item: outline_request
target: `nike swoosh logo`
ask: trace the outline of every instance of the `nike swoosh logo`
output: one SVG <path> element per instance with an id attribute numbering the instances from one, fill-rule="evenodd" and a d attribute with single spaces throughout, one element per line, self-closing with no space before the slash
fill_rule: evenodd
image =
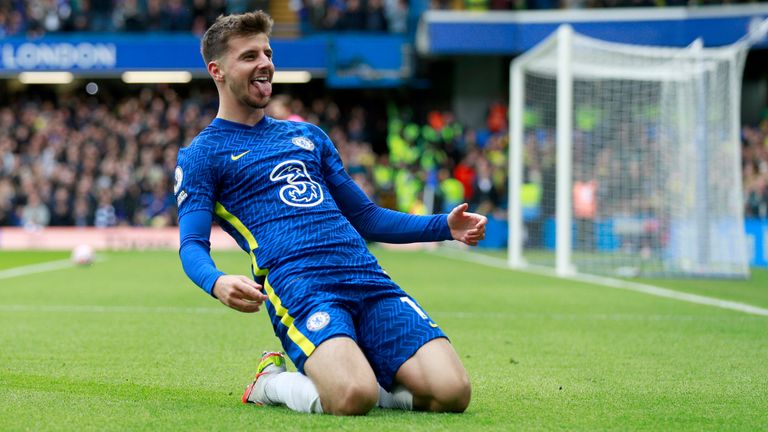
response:
<path id="1" fill-rule="evenodd" d="M 440 327 L 438 325 L 432 322 L 429 322 L 429 325 L 433 328 L 435 328 Z"/>
<path id="2" fill-rule="evenodd" d="M 231 155 L 231 160 L 234 161 L 235 161 L 239 159 L 251 151 L 249 150 L 237 155 Z"/>

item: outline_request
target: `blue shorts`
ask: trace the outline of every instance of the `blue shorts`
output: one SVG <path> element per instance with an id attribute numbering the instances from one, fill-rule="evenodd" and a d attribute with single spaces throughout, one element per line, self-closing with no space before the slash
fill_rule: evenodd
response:
<path id="1" fill-rule="evenodd" d="M 271 300 L 266 304 L 276 335 L 281 341 L 284 350 L 300 372 L 304 373 L 304 364 L 315 348 L 328 339 L 343 336 L 353 339 L 359 346 L 369 362 L 381 387 L 390 391 L 396 373 L 402 364 L 415 354 L 418 349 L 431 340 L 446 336 L 413 299 L 394 283 L 388 280 L 359 282 L 327 283 L 302 279 L 289 284 L 287 289 L 265 283 L 265 289 Z"/>

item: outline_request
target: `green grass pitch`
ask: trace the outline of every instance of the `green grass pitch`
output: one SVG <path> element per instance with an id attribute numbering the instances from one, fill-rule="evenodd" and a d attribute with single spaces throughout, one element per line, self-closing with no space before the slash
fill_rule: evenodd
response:
<path id="1" fill-rule="evenodd" d="M 473 381 L 473 400 L 466 414 L 456 415 L 374 410 L 366 417 L 342 418 L 296 414 L 283 407 L 257 407 L 239 403 L 242 390 L 252 376 L 260 351 L 279 348 L 264 311 L 252 316 L 231 311 L 192 285 L 183 274 L 175 251 L 102 253 L 103 260 L 88 268 L 70 268 L 9 278 L 1 276 L 10 268 L 67 258 L 68 253 L 0 252 L 0 430 L 110 430 L 257 431 L 362 430 L 372 431 L 479 430 L 768 430 L 768 318 L 593 285 L 481 266 L 426 252 L 397 252 L 375 249 L 383 267 L 412 295 L 450 336 Z M 657 282 L 670 288 L 768 307 L 768 271 L 756 271 L 751 281 L 691 281 Z M 223 270 L 247 275 L 248 257 L 241 253 L 219 253 L 214 256 Z"/>

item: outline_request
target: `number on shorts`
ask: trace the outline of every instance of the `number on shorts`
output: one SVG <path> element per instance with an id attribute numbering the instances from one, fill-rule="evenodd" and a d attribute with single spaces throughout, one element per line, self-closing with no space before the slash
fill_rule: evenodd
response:
<path id="1" fill-rule="evenodd" d="M 428 319 L 427 315 L 421 310 L 421 309 L 411 298 L 407 297 L 401 297 L 400 300 L 413 308 L 416 313 L 423 319 Z"/>

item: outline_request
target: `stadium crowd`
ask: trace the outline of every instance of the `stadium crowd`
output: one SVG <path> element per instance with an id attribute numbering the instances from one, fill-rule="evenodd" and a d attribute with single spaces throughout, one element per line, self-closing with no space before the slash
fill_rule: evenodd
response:
<path id="1" fill-rule="evenodd" d="M 768 219 L 768 108 L 762 122 L 756 126 L 745 125 L 742 130 L 743 145 L 742 149 L 743 183 L 745 210 L 745 217 L 751 218 Z"/>
<path id="2" fill-rule="evenodd" d="M 44 226 L 92 226 L 103 227 L 119 225 L 161 226 L 173 223 L 175 203 L 170 193 L 169 174 L 175 168 L 178 145 L 192 138 L 213 116 L 216 110 L 191 101 L 182 101 L 174 91 L 166 90 L 161 92 L 145 89 L 136 96 L 125 99 L 114 105 L 74 96 L 63 96 L 55 101 L 25 98 L 0 108 L 0 225 L 15 225 L 33 228 Z"/>
<path id="3" fill-rule="evenodd" d="M 408 0 L 305 0 L 297 9 L 303 32 L 307 33 L 317 31 L 358 31 L 404 33 L 408 29 L 409 7 Z"/>
<path id="4" fill-rule="evenodd" d="M 47 226 L 164 226 L 176 224 L 175 203 L 171 194 L 171 175 L 175 166 L 177 151 L 210 122 L 216 111 L 214 95 L 202 91 L 183 99 L 173 90 L 145 88 L 136 95 L 117 101 L 104 101 L 71 95 L 48 101 L 27 95 L 0 108 L 0 225 L 36 228 Z M 387 151 L 377 154 L 371 141 L 376 134 L 370 117 L 364 107 L 355 105 L 343 110 L 329 99 L 321 98 L 307 102 L 280 95 L 268 109 L 275 118 L 301 119 L 323 126 L 337 146 L 350 173 L 363 189 L 384 206 L 415 213 L 438 211 L 466 199 L 476 208 L 489 212 L 499 207 L 505 198 L 503 123 L 496 120 L 495 133 L 479 133 L 464 129 L 449 112 L 430 112 L 425 123 L 413 121 L 414 116 L 390 106 L 390 123 L 384 126 Z"/>
<path id="5" fill-rule="evenodd" d="M 47 33 L 83 31 L 102 32 L 190 32 L 201 35 L 219 15 L 244 12 L 259 9 L 269 11 L 269 0 L 92 0 L 88 1 L 50 0 L 0 0 L 0 37 L 23 35 L 34 37 Z M 409 9 L 407 0 L 306 0 L 289 2 L 289 8 L 293 10 L 304 31 L 341 31 L 404 32 Z"/>
<path id="6" fill-rule="evenodd" d="M 34 37 L 47 33 L 81 31 L 112 32 L 190 32 L 201 34 L 218 15 L 260 9 L 269 11 L 270 2 L 265 0 L 130 0 L 0 0 L 0 37 L 23 35 Z M 750 3 L 756 0 L 435 0 L 420 2 L 405 0 L 292 0 L 287 3 L 303 33 L 322 31 L 359 31 L 403 33 L 414 29 L 417 12 L 414 7 L 449 10 L 487 11 L 492 10 L 522 10 L 576 8 L 694 6 L 712 4 Z"/>
<path id="7" fill-rule="evenodd" d="M 636 7 L 694 6 L 705 5 L 746 3 L 754 3 L 763 0 L 631 0 L 432 0 L 429 7 L 435 9 L 486 11 L 491 10 L 533 10 L 542 9 L 595 8 Z"/>
<path id="8" fill-rule="evenodd" d="M 87 1 L 66 0 L 0 0 L 0 37 L 18 35 L 39 36 L 46 33 L 82 31 L 105 32 L 145 32 L 149 31 L 170 32 L 192 32 L 200 35 L 220 14 L 240 13 L 256 9 L 267 9 L 269 1 L 265 0 L 94 0 Z"/>

